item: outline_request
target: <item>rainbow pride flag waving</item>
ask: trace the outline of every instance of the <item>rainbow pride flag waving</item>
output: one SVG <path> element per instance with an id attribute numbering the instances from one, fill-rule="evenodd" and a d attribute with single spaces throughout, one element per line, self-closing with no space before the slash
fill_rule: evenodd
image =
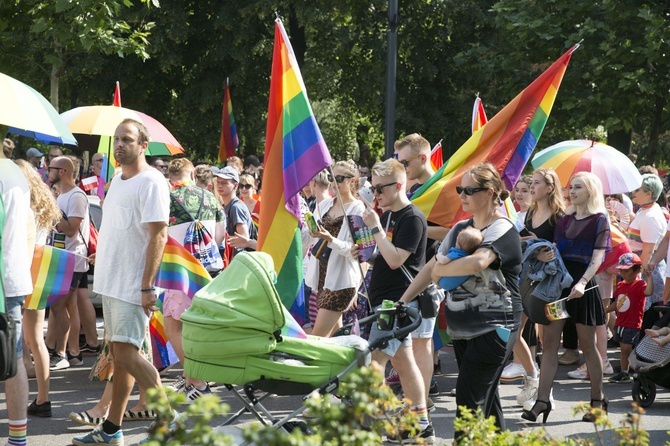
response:
<path id="1" fill-rule="evenodd" d="M 305 86 L 293 51 L 281 20 L 277 19 L 275 23 L 275 35 L 266 133 L 265 162 L 263 177 L 263 199 L 261 203 L 258 249 L 271 255 L 278 277 L 276 286 L 284 306 L 295 315 L 301 311 L 293 308 L 294 303 L 305 305 L 303 300 L 297 299 L 302 283 L 302 246 L 298 226 L 301 217 L 298 193 L 318 172 L 330 165 L 332 161 L 308 100 Z"/>
<path id="2" fill-rule="evenodd" d="M 461 207 L 448 203 L 461 203 L 454 187 L 460 184 L 461 178 L 468 168 L 481 162 L 490 162 L 496 167 L 509 190 L 514 186 L 534 149 L 541 135 L 549 116 L 566 69 L 572 54 L 579 45 L 577 44 L 564 54 L 495 116 L 472 135 L 456 152 L 412 197 L 412 201 L 426 216 L 429 221 L 445 227 L 450 227 L 467 216 Z"/>
<path id="3" fill-rule="evenodd" d="M 212 279 L 208 272 L 197 259 L 172 237 L 168 236 L 168 238 L 159 270 L 156 278 L 155 285 L 160 288 L 184 291 L 191 299 L 197 291 L 209 283 Z"/>
<path id="4" fill-rule="evenodd" d="M 70 292 L 70 286 L 73 278 L 75 262 L 75 254 L 71 252 L 48 245 L 36 245 L 31 266 L 31 274 L 34 286 L 33 293 L 27 297 L 23 307 L 33 310 L 40 310 L 44 309 L 65 296 Z"/>
<path id="5" fill-rule="evenodd" d="M 239 145 L 239 140 L 236 127 L 228 81 L 227 80 L 224 92 L 224 98 L 222 108 L 222 122 L 219 145 L 218 159 L 220 163 L 226 161 L 228 157 L 231 157 L 235 155 L 235 151 Z"/>

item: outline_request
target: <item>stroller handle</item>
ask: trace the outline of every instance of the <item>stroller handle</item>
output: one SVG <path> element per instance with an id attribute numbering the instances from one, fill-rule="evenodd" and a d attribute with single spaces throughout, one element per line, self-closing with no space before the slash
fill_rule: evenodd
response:
<path id="1" fill-rule="evenodd" d="M 418 309 L 402 305 L 399 305 L 396 310 L 396 314 L 400 314 L 405 313 L 409 318 L 411 322 L 410 324 L 406 326 L 401 328 L 397 328 L 392 331 L 394 338 L 398 339 L 402 339 L 408 336 L 412 332 L 418 328 L 422 321 L 422 318 Z"/>

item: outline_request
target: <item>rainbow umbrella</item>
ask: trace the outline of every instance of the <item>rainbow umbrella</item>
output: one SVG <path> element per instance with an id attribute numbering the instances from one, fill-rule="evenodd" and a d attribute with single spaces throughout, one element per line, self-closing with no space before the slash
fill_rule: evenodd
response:
<path id="1" fill-rule="evenodd" d="M 569 140 L 551 146 L 541 151 L 534 156 L 531 162 L 534 168 L 554 168 L 564 188 L 567 186 L 572 176 L 577 172 L 584 171 L 592 172 L 602 181 L 604 194 L 615 194 L 629 192 L 640 187 L 642 180 L 637 168 L 629 158 L 621 152 L 612 147 L 605 144 L 589 140 Z"/>
<path id="2" fill-rule="evenodd" d="M 11 133 L 33 138 L 42 142 L 48 143 L 77 145 L 76 140 L 53 106 L 41 94 L 31 87 L 7 75 L 0 73 L 0 126 L 6 126 Z"/>
<path id="3" fill-rule="evenodd" d="M 78 107 L 62 113 L 61 116 L 70 130 L 75 136 L 80 146 L 86 149 L 95 149 L 99 152 L 109 154 L 112 146 L 111 140 L 119 123 L 125 119 L 130 118 L 143 123 L 148 129 L 151 139 L 146 154 L 150 156 L 169 156 L 184 153 L 184 149 L 172 134 L 158 121 L 152 117 L 141 112 L 118 106 L 108 105 L 110 106 L 90 106 Z"/>

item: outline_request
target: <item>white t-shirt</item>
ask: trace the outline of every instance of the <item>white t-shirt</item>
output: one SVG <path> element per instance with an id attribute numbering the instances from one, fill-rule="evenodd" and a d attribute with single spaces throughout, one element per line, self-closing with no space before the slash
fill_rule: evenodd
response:
<path id="1" fill-rule="evenodd" d="M 13 161 L 5 159 L 0 159 L 0 195 L 3 201 L 6 213 L 5 222 L 2 234 L 2 259 L 4 266 L 4 272 L 3 283 L 6 297 L 26 296 L 34 292 L 30 270 L 32 261 L 32 250 L 28 246 L 28 228 L 35 225 L 29 221 L 29 216 L 33 215 L 30 206 L 30 193 L 28 184 L 23 174 Z"/>
<path id="2" fill-rule="evenodd" d="M 664 235 L 667 222 L 663 213 L 659 205 L 654 203 L 651 207 L 639 210 L 627 229 L 627 237 L 630 247 L 633 252 L 639 253 L 643 247 L 643 243 L 653 243 L 656 247 Z"/>
<path id="3" fill-rule="evenodd" d="M 79 229 L 72 237 L 65 237 L 65 250 L 76 253 L 75 260 L 75 272 L 86 272 L 90 268 L 87 260 L 88 252 L 87 247 L 89 239 L 90 231 L 89 205 L 87 196 L 77 187 L 68 192 L 57 196 L 57 203 L 59 207 L 65 214 L 68 218 L 73 217 L 82 219 Z"/>
<path id="4" fill-rule="evenodd" d="M 164 177 L 158 170 L 150 168 L 125 181 L 120 174 L 113 179 L 103 205 L 103 218 L 99 232 L 94 277 L 94 292 L 141 306 L 141 293 L 142 279 L 146 262 L 146 252 L 149 242 L 149 232 L 148 223 L 157 222 L 168 222 L 169 214 L 169 189 Z"/>

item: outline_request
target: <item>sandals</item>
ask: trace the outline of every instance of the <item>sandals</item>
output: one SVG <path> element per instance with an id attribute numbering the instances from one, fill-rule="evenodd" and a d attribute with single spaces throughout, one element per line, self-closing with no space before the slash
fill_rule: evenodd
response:
<path id="1" fill-rule="evenodd" d="M 96 426 L 102 424 L 106 419 L 106 417 L 93 417 L 86 411 L 83 412 L 77 413 L 73 412 L 69 414 L 69 419 L 74 422 L 83 425 L 87 425 Z"/>
<path id="2" fill-rule="evenodd" d="M 150 410 L 139 411 L 135 412 L 130 410 L 126 410 L 123 415 L 123 421 L 143 421 L 152 420 L 156 418 L 156 414 L 154 411 Z"/>

